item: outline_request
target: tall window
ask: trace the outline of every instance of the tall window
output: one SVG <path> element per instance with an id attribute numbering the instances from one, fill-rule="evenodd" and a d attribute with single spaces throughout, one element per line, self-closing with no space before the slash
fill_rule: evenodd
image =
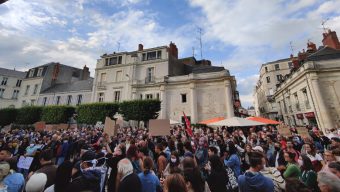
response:
<path id="1" fill-rule="evenodd" d="M 31 101 L 31 106 L 34 106 L 36 101 L 37 100 L 33 99 Z"/>
<path id="2" fill-rule="evenodd" d="M 122 80 L 122 71 L 120 70 L 121 71 L 116 71 L 116 82 L 118 82 Z"/>
<path id="3" fill-rule="evenodd" d="M 61 96 L 57 96 L 56 101 L 56 105 L 59 105 L 60 104 L 60 100 Z"/>
<path id="4" fill-rule="evenodd" d="M 142 101 L 143 98 L 143 94 L 140 94 L 140 98 Z"/>
<path id="5" fill-rule="evenodd" d="M 42 76 L 43 68 L 39 68 L 37 74 L 38 77 Z"/>
<path id="6" fill-rule="evenodd" d="M 72 102 L 72 95 L 68 95 L 67 100 L 67 105 L 70 105 Z"/>
<path id="7" fill-rule="evenodd" d="M 47 97 L 44 97 L 43 100 L 43 106 L 46 106 L 47 101 Z"/>
<path id="8" fill-rule="evenodd" d="M 26 101 L 24 99 L 22 102 L 22 107 L 26 106 Z"/>
<path id="9" fill-rule="evenodd" d="M 265 72 L 268 72 L 268 67 L 265 67 Z"/>
<path id="10" fill-rule="evenodd" d="M 3 77 L 1 84 L 2 85 L 7 85 L 7 82 L 8 78 L 7 77 Z"/>
<path id="11" fill-rule="evenodd" d="M 266 79 L 267 83 L 270 83 L 270 76 L 267 76 Z"/>
<path id="12" fill-rule="evenodd" d="M 33 94 L 36 94 L 38 89 L 38 84 L 35 84 Z"/>
<path id="13" fill-rule="evenodd" d="M 82 95 L 78 95 L 77 98 L 77 105 L 80 105 L 82 101 Z"/>
<path id="14" fill-rule="evenodd" d="M 2 98 L 4 94 L 5 89 L 0 88 L 0 98 Z"/>
<path id="15" fill-rule="evenodd" d="M 151 94 L 146 94 L 146 99 L 153 99 L 153 95 Z"/>
<path id="16" fill-rule="evenodd" d="M 147 69 L 147 74 L 146 83 L 149 83 L 154 81 L 154 67 L 150 67 L 148 68 Z"/>
<path id="17" fill-rule="evenodd" d="M 280 70 L 280 65 L 279 64 L 275 64 L 275 70 Z"/>
<path id="18" fill-rule="evenodd" d="M 119 102 L 120 100 L 120 91 L 114 91 L 114 100 L 115 102 Z"/>
<path id="19" fill-rule="evenodd" d="M 281 81 L 282 79 L 282 75 L 280 74 L 281 75 L 277 75 L 277 81 Z"/>
<path id="20" fill-rule="evenodd" d="M 99 93 L 98 102 L 103 102 L 104 100 L 104 93 Z"/>
<path id="21" fill-rule="evenodd" d="M 160 94 L 158 92 L 156 95 L 156 99 L 160 100 L 158 99 L 160 99 Z"/>
<path id="22" fill-rule="evenodd" d="M 17 99 L 18 98 L 19 90 L 14 90 L 13 92 L 12 99 Z"/>
<path id="23" fill-rule="evenodd" d="M 16 87 L 20 87 L 22 82 L 23 81 L 19 79 L 18 81 L 17 79 Z"/>
<path id="24" fill-rule="evenodd" d="M 186 103 L 187 101 L 187 97 L 186 96 L 188 95 L 184 94 L 181 94 L 181 97 L 182 103 Z"/>
<path id="25" fill-rule="evenodd" d="M 33 77 L 34 73 L 34 69 L 30 69 L 32 70 L 29 70 L 29 77 Z"/>
<path id="26" fill-rule="evenodd" d="M 297 93 L 294 93 L 295 106 L 297 111 L 300 111 L 300 108 L 299 101 Z"/>
<path id="27" fill-rule="evenodd" d="M 306 109 L 310 109 L 311 108 L 310 103 L 308 97 L 307 90 L 305 89 L 302 90 L 303 93 L 305 105 Z"/>
<path id="28" fill-rule="evenodd" d="M 106 73 L 101 73 L 100 76 L 100 84 L 101 84 L 106 81 Z"/>
<path id="29" fill-rule="evenodd" d="M 28 85 L 26 86 L 25 95 L 27 95 L 29 93 L 30 85 Z"/>

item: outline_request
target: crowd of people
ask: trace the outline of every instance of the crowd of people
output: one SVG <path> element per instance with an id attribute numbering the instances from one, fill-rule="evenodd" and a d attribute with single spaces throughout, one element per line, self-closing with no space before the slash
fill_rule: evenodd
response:
<path id="1" fill-rule="evenodd" d="M 104 192 L 215 192 L 232 192 L 236 191 L 247 192 L 340 192 L 340 145 L 339 130 L 333 129 L 326 135 L 315 127 L 310 130 L 308 135 L 300 136 L 295 128 L 291 130 L 291 135 L 281 135 L 273 126 L 240 128 L 222 127 L 218 128 L 198 127 L 194 128 L 188 133 L 183 126 L 176 126 L 171 128 L 169 136 L 151 136 L 146 128 L 126 127 L 119 129 L 117 135 L 112 137 L 105 133 L 102 128 L 90 127 L 84 127 L 76 129 L 37 132 L 33 130 L 16 129 L 0 133 L 0 192 L 79 192 L 83 191 Z M 18 162 L 29 158 L 32 160 L 28 166 L 23 166 Z"/>

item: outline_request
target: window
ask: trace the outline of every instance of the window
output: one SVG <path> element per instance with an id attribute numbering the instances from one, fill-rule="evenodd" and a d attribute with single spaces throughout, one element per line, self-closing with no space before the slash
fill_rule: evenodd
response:
<path id="1" fill-rule="evenodd" d="M 43 100 L 43 106 L 46 106 L 47 101 L 47 97 L 44 97 Z"/>
<path id="2" fill-rule="evenodd" d="M 22 107 L 26 106 L 26 101 L 24 99 L 22 102 Z"/>
<path id="3" fill-rule="evenodd" d="M 43 68 L 39 68 L 37 74 L 38 77 L 42 76 Z"/>
<path id="4" fill-rule="evenodd" d="M 104 100 L 104 93 L 99 93 L 98 102 L 103 102 Z"/>
<path id="5" fill-rule="evenodd" d="M 4 98 L 3 97 L 5 89 L 0 88 L 0 98 Z"/>
<path id="6" fill-rule="evenodd" d="M 122 80 L 122 71 L 116 71 L 116 82 L 118 82 Z"/>
<path id="7" fill-rule="evenodd" d="M 34 73 L 34 69 L 30 69 L 32 70 L 29 70 L 29 77 L 33 77 Z"/>
<path id="8" fill-rule="evenodd" d="M 281 74 L 276 76 L 277 77 L 277 81 L 281 81 L 282 79 L 282 75 Z"/>
<path id="9" fill-rule="evenodd" d="M 160 94 L 158 92 L 156 95 L 156 99 L 160 100 L 158 99 L 160 99 Z"/>
<path id="10" fill-rule="evenodd" d="M 16 87 L 20 87 L 22 82 L 22 80 L 17 80 Z"/>
<path id="11" fill-rule="evenodd" d="M 29 94 L 28 93 L 30 88 L 30 85 L 28 85 L 26 86 L 25 95 Z"/>
<path id="12" fill-rule="evenodd" d="M 140 94 L 140 98 L 142 101 L 143 98 L 143 94 Z"/>
<path id="13" fill-rule="evenodd" d="M 67 105 L 70 105 L 72 102 L 72 95 L 68 95 L 67 100 Z"/>
<path id="14" fill-rule="evenodd" d="M 266 78 L 267 83 L 270 83 L 270 77 L 268 75 Z"/>
<path id="15" fill-rule="evenodd" d="M 304 100 L 306 108 L 306 109 L 310 109 L 311 108 L 308 97 L 307 92 L 307 90 L 305 89 L 302 90 L 304 96 Z"/>
<path id="16" fill-rule="evenodd" d="M 1 84 L 2 85 L 7 85 L 7 82 L 8 78 L 7 77 L 3 77 Z"/>
<path id="17" fill-rule="evenodd" d="M 144 53 L 142 55 L 142 61 L 150 60 L 159 59 L 162 57 L 162 53 L 159 49 L 159 51 L 155 51 Z"/>
<path id="18" fill-rule="evenodd" d="M 77 98 L 77 105 L 80 105 L 82 101 L 82 95 L 78 95 Z"/>
<path id="19" fill-rule="evenodd" d="M 100 76 L 100 84 L 101 84 L 106 81 L 106 73 L 101 73 Z"/>
<path id="20" fill-rule="evenodd" d="M 115 91 L 114 94 L 114 100 L 115 102 L 119 102 L 120 100 L 120 91 Z"/>
<path id="21" fill-rule="evenodd" d="M 272 96 L 273 94 L 273 89 L 271 87 L 269 90 L 269 96 Z"/>
<path id="22" fill-rule="evenodd" d="M 36 101 L 37 100 L 33 99 L 31 101 L 31 106 L 34 106 Z"/>
<path id="23" fill-rule="evenodd" d="M 280 65 L 279 64 L 275 64 L 275 70 L 280 70 Z"/>
<path id="24" fill-rule="evenodd" d="M 151 94 L 146 94 L 146 99 L 153 99 L 153 95 Z"/>
<path id="25" fill-rule="evenodd" d="M 288 63 L 288 67 L 289 69 L 293 68 L 293 63 L 291 62 Z"/>
<path id="26" fill-rule="evenodd" d="M 265 67 L 265 72 L 268 72 L 268 67 Z"/>
<path id="27" fill-rule="evenodd" d="M 149 83 L 154 81 L 154 67 L 150 67 L 148 68 L 147 69 L 147 74 L 146 83 Z"/>
<path id="28" fill-rule="evenodd" d="M 187 99 L 186 94 L 181 94 L 181 97 L 182 103 L 186 103 L 187 101 Z"/>
<path id="29" fill-rule="evenodd" d="M 18 98 L 19 90 L 14 90 L 13 92 L 12 99 L 17 99 Z"/>
<path id="30" fill-rule="evenodd" d="M 33 95 L 37 93 L 38 88 L 38 84 L 35 84 L 34 91 L 33 90 Z"/>
<path id="31" fill-rule="evenodd" d="M 60 100 L 61 96 L 57 96 L 56 101 L 56 105 L 59 105 L 60 104 Z"/>
<path id="32" fill-rule="evenodd" d="M 297 93 L 294 93 L 295 106 L 297 111 L 300 111 L 300 107 Z"/>
<path id="33" fill-rule="evenodd" d="M 112 65 L 121 64 L 122 62 L 122 56 L 118 56 L 114 57 L 108 58 L 106 60 L 106 65 Z"/>

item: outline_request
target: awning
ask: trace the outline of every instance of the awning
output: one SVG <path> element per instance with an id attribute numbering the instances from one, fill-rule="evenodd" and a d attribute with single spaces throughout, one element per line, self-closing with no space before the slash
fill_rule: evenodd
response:
<path id="1" fill-rule="evenodd" d="M 246 119 L 244 118 L 236 117 L 232 117 L 227 119 L 226 119 L 212 123 L 208 124 L 210 126 L 224 126 L 235 127 L 239 127 L 252 126 L 265 125 L 265 123 L 263 123 Z"/>
<path id="2" fill-rule="evenodd" d="M 280 124 L 282 123 L 274 120 L 261 117 L 250 117 L 246 118 L 246 119 L 259 122 L 266 124 Z"/>
<path id="3" fill-rule="evenodd" d="M 170 125 L 174 125 L 181 124 L 180 122 L 170 119 Z"/>
<path id="4" fill-rule="evenodd" d="M 199 124 L 207 124 L 217 122 L 222 120 L 226 118 L 223 117 L 218 117 L 214 118 L 206 120 L 199 122 Z"/>

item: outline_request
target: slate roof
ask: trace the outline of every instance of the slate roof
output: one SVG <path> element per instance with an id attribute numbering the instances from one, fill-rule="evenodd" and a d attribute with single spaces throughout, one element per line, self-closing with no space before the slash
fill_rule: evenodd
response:
<path id="1" fill-rule="evenodd" d="M 307 57 L 307 61 L 315 61 L 324 60 L 335 59 L 339 59 L 340 57 L 340 50 L 334 49 L 330 47 L 324 46 L 326 47 L 323 47 L 316 52 L 312 54 Z"/>
<path id="2" fill-rule="evenodd" d="M 89 78 L 88 80 L 82 80 L 69 83 L 57 84 L 43 91 L 41 94 L 48 93 L 68 92 L 71 92 L 92 90 L 93 82 L 93 78 Z"/>
<path id="3" fill-rule="evenodd" d="M 14 77 L 22 79 L 25 78 L 26 74 L 26 72 L 24 72 L 13 70 L 8 69 L 4 68 L 1 68 L 0 66 L 0 74 L 5 76 Z"/>

